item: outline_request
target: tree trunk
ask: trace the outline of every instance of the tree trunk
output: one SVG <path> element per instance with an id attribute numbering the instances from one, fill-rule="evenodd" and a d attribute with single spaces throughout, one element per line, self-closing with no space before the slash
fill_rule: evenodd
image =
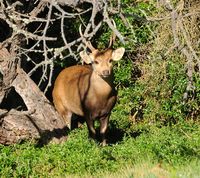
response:
<path id="1" fill-rule="evenodd" d="M 0 144 L 4 144 L 6 145 L 10 144 L 17 143 L 23 140 L 31 139 L 37 140 L 39 144 L 46 144 L 50 142 L 59 143 L 66 140 L 67 129 L 66 125 L 62 119 L 55 110 L 51 103 L 47 99 L 37 86 L 28 76 L 21 68 L 17 67 L 17 61 L 14 55 L 9 53 L 4 47 L 0 51 L 0 72 L 2 77 L 0 79 L 0 104 L 7 99 L 7 96 L 12 87 L 21 98 L 23 102 L 22 104 L 25 111 L 18 111 L 14 109 L 9 110 L 5 110 L 0 109 Z M 16 102 L 17 99 L 13 96 L 12 100 L 8 102 L 11 105 L 12 102 Z"/>

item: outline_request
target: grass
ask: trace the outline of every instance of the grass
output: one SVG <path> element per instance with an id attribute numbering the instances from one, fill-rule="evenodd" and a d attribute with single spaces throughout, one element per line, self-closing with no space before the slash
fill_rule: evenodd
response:
<path id="1" fill-rule="evenodd" d="M 106 147 L 102 147 L 96 142 L 88 140 L 86 125 L 81 129 L 74 129 L 69 135 L 68 141 L 62 144 L 58 145 L 53 144 L 42 147 L 37 147 L 34 143 L 28 142 L 11 146 L 0 146 L 0 151 L 1 155 L 0 160 L 0 177 L 85 177 L 101 177 L 102 175 L 105 177 L 184 177 L 196 177 L 200 176 L 200 136 L 200 126 L 195 122 L 181 122 L 173 126 L 164 126 L 160 128 L 153 125 L 143 125 L 145 124 L 135 126 L 135 131 L 131 130 L 133 135 L 129 133 L 124 133 L 122 140 L 114 144 L 110 144 Z M 135 136 L 135 132 L 139 132 L 137 136 Z"/>

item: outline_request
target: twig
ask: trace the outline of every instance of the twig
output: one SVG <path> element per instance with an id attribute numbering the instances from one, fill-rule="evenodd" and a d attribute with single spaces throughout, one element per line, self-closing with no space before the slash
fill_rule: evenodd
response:
<path id="1" fill-rule="evenodd" d="M 110 28 L 111 30 L 112 28 L 112 30 L 124 45 L 125 43 L 125 42 L 123 37 L 119 31 L 114 27 L 108 15 L 107 6 L 108 6 L 106 1 L 104 0 L 104 4 L 103 17 L 104 17 L 103 21 L 107 23 Z"/>

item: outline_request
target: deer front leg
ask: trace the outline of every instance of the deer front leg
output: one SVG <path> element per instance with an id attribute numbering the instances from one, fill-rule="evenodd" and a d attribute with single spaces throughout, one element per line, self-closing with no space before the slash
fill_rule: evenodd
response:
<path id="1" fill-rule="evenodd" d="M 101 145 L 104 146 L 106 145 L 106 134 L 108 126 L 109 118 L 110 115 L 108 115 L 108 116 L 100 118 L 100 133 Z"/>
<path id="2" fill-rule="evenodd" d="M 94 120 L 92 118 L 88 117 L 87 116 L 86 121 L 89 132 L 89 137 L 93 138 L 94 140 L 96 137 L 96 132 L 94 126 Z"/>

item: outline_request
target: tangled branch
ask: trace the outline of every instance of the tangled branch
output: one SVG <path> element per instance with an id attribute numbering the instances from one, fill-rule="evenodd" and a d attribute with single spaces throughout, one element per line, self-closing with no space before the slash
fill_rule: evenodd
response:
<path id="1" fill-rule="evenodd" d="M 76 30 L 78 35 L 72 36 L 69 31 L 73 31 L 69 25 L 74 19 L 79 21 L 85 26 L 84 37 L 90 41 L 100 28 L 103 22 L 107 23 L 110 29 L 115 33 L 122 43 L 124 43 L 123 37 L 117 29 L 111 23 L 109 8 L 108 9 L 109 3 L 104 0 L 99 1 L 95 0 L 82 0 L 78 1 L 66 0 L 32 0 L 25 4 L 20 1 L 0 1 L 0 19 L 6 22 L 10 29 L 10 33 L 6 39 L 0 43 L 0 48 L 4 47 L 9 48 L 10 44 L 20 59 L 22 64 L 25 61 L 29 62 L 33 66 L 28 73 L 31 77 L 38 69 L 42 69 L 42 75 L 37 85 L 41 86 L 44 81 L 48 81 L 46 85 L 43 89 L 45 93 L 52 84 L 52 76 L 54 68 L 54 61 L 58 58 L 64 59 L 70 57 L 72 57 L 77 60 L 79 59 L 77 52 L 84 48 L 83 42 L 84 40 L 78 33 L 78 26 Z M 91 16 L 88 21 L 82 19 L 86 14 Z M 117 5 L 115 12 L 118 13 L 120 5 Z M 97 20 L 98 13 L 102 15 L 102 18 Z M 90 4 L 90 6 L 85 7 L 84 3 Z M 54 25 L 58 25 L 55 27 L 60 29 L 55 31 Z"/>

